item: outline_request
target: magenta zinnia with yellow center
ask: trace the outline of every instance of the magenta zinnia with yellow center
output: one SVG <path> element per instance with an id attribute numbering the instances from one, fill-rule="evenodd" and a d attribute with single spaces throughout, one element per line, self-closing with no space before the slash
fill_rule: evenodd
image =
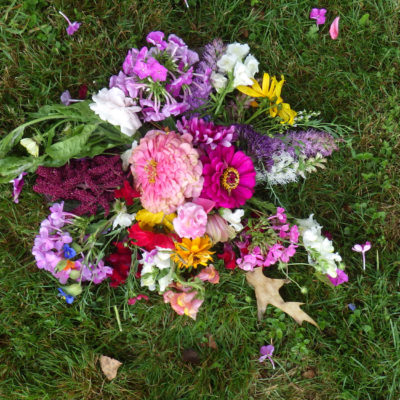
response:
<path id="1" fill-rule="evenodd" d="M 147 133 L 145 137 L 140 140 L 140 144 L 133 150 L 129 161 L 132 165 L 131 169 L 136 187 L 141 194 L 141 201 L 144 208 L 153 213 L 161 213 L 170 214 L 176 211 L 177 207 L 183 204 L 186 198 L 199 197 L 203 186 L 202 165 L 197 150 L 193 148 L 191 135 L 180 135 L 174 132 L 167 132 L 152 130 Z"/>
<path id="2" fill-rule="evenodd" d="M 201 158 L 203 165 L 204 186 L 200 197 L 211 199 L 216 202 L 216 207 L 235 208 L 241 206 L 253 195 L 255 183 L 255 171 L 253 163 L 251 159 L 241 151 L 235 151 L 234 146 L 228 147 L 218 146 L 215 150 L 209 151 L 206 155 Z"/>

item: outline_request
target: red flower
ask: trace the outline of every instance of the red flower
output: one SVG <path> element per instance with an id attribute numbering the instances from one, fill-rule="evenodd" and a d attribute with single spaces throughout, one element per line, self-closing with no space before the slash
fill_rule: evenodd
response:
<path id="1" fill-rule="evenodd" d="M 113 242 L 116 248 L 116 252 L 109 255 L 106 260 L 113 268 L 112 276 L 111 274 L 110 279 L 111 280 L 110 287 L 116 287 L 120 285 L 125 283 L 130 271 L 132 258 L 132 253 L 129 247 L 125 247 L 123 242 Z"/>
<path id="2" fill-rule="evenodd" d="M 131 243 L 135 245 L 143 248 L 149 251 L 153 250 L 157 246 L 170 249 L 175 249 L 174 241 L 173 241 L 172 237 L 161 233 L 156 233 L 149 231 L 145 231 L 140 228 L 138 223 L 137 223 L 128 228 L 129 238 L 134 239 Z M 174 237 L 177 235 L 171 235 Z"/>
<path id="3" fill-rule="evenodd" d="M 85 84 L 84 84 L 79 87 L 78 98 L 82 100 L 85 100 L 87 95 L 88 90 L 88 86 Z"/>
<path id="4" fill-rule="evenodd" d="M 223 254 L 219 254 L 217 255 L 220 259 L 224 260 L 225 266 L 226 269 L 230 269 L 232 270 L 236 268 L 236 256 L 234 251 L 233 250 L 231 245 L 225 243 L 224 248 L 224 252 Z"/>
<path id="5" fill-rule="evenodd" d="M 140 197 L 140 193 L 132 188 L 127 180 L 125 180 L 124 183 L 124 187 L 119 189 L 116 189 L 114 193 L 114 197 L 117 198 L 124 198 L 125 201 L 128 206 L 133 204 L 133 199 L 136 198 Z"/>

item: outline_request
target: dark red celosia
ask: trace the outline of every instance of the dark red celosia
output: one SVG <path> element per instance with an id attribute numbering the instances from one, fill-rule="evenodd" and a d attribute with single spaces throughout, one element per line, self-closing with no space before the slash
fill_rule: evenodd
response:
<path id="1" fill-rule="evenodd" d="M 140 228 L 138 223 L 137 223 L 128 228 L 129 238 L 134 239 L 130 242 L 135 245 L 143 248 L 149 251 L 153 250 L 156 246 L 171 249 L 175 249 L 174 241 L 173 241 L 172 237 L 161 233 L 155 233 L 150 231 L 146 231 Z"/>
<path id="2" fill-rule="evenodd" d="M 96 214 L 98 210 L 98 205 L 103 206 L 106 216 L 109 212 L 109 205 L 114 199 L 114 191 L 118 186 L 122 186 L 127 174 L 123 171 L 121 160 L 119 155 L 113 156 L 107 156 L 101 155 L 93 158 L 75 159 L 70 160 L 68 164 L 57 168 L 39 167 L 36 172 L 38 176 L 35 184 L 33 188 L 36 192 L 50 196 L 51 201 L 62 200 L 72 200 L 80 203 L 72 212 L 78 215 L 82 215 L 86 213 L 92 214 Z"/>
<path id="3" fill-rule="evenodd" d="M 132 259 L 132 253 L 129 247 L 125 247 L 123 242 L 115 242 L 113 243 L 116 248 L 116 252 L 109 255 L 106 259 L 107 263 L 108 263 L 113 267 L 113 271 L 110 277 L 110 287 L 116 287 L 125 283 L 130 271 Z"/>
<path id="4" fill-rule="evenodd" d="M 114 190 L 114 197 L 117 198 L 124 198 L 125 201 L 128 206 L 133 204 L 133 202 L 134 198 L 138 198 L 140 197 L 140 193 L 131 187 L 129 181 L 125 180 L 124 182 L 124 186 L 122 188 Z"/>

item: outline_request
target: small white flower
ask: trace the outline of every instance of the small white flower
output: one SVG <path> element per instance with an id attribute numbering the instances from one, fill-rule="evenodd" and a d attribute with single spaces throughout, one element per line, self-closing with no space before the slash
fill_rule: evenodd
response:
<path id="1" fill-rule="evenodd" d="M 122 163 L 122 167 L 124 171 L 127 171 L 130 165 L 129 160 L 132 154 L 132 152 L 138 145 L 138 143 L 135 139 L 132 143 L 132 144 L 131 148 L 122 153 L 120 157 L 121 157 Z"/>
<path id="2" fill-rule="evenodd" d="M 249 45 L 247 44 L 242 44 L 235 42 L 236 43 L 229 44 L 227 47 L 226 54 L 236 56 L 237 59 L 241 60 L 249 53 L 250 49 Z"/>
<path id="3" fill-rule="evenodd" d="M 226 73 L 231 72 L 234 68 L 239 59 L 234 55 L 225 54 L 218 60 L 217 65 L 220 71 Z"/>
<path id="4" fill-rule="evenodd" d="M 103 88 L 96 94 L 92 96 L 93 102 L 89 106 L 101 119 L 121 128 L 121 132 L 129 136 L 132 136 L 142 124 L 136 113 L 141 111 L 141 107 L 135 105 L 132 99 L 125 96 L 123 91 L 116 87 L 110 88 L 112 89 Z"/>
<path id="5" fill-rule="evenodd" d="M 227 83 L 227 78 L 223 75 L 219 73 L 213 72 L 212 71 L 211 78 L 211 83 L 218 93 L 219 92 L 226 87 Z"/>
<path id="6" fill-rule="evenodd" d="M 282 185 L 291 182 L 297 181 L 298 177 L 298 170 L 299 164 L 288 152 L 282 151 L 279 155 L 275 154 L 272 156 L 274 163 L 270 170 L 265 173 L 266 178 L 271 185 L 280 184 Z"/>
<path id="7" fill-rule="evenodd" d="M 254 77 L 254 76 L 259 70 L 258 65 L 259 67 L 259 63 L 258 61 L 253 55 L 249 54 L 246 58 L 244 62 L 244 64 L 247 68 L 249 72 L 249 77 L 250 75 L 253 79 Z"/>
<path id="8" fill-rule="evenodd" d="M 228 222 L 233 229 L 237 232 L 241 231 L 243 229 L 243 225 L 241 223 L 241 219 L 244 215 L 244 210 L 242 209 L 238 209 L 233 212 L 229 209 L 225 208 L 219 208 L 219 213 L 221 216 L 223 218 Z"/>
<path id="9" fill-rule="evenodd" d="M 245 86 L 249 86 L 253 84 L 252 78 L 254 75 L 252 76 L 248 68 L 241 62 L 237 62 L 234 68 L 234 73 L 233 71 L 234 78 L 233 85 L 235 88 L 242 85 Z"/>
<path id="10" fill-rule="evenodd" d="M 136 213 L 134 214 L 129 214 L 125 212 L 119 212 L 113 222 L 113 229 L 114 229 L 118 226 L 124 227 L 128 227 L 132 225 L 132 221 L 135 219 L 136 215 Z"/>

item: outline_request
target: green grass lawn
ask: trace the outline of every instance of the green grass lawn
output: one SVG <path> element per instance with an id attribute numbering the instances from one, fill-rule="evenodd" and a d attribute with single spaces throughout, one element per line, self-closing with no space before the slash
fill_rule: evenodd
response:
<path id="1" fill-rule="evenodd" d="M 92 291 L 92 295 L 70 306 L 54 295 L 55 281 L 36 267 L 30 252 L 40 221 L 47 215 L 46 199 L 30 191 L 34 179 L 29 179 L 17 205 L 12 202 L 10 185 L 1 185 L 0 201 L 0 399 L 159 399 L 163 400 L 218 399 L 327 399 L 400 400 L 400 250 L 400 87 L 399 2 L 394 0 L 333 0 L 327 1 L 285 0 L 189 0 L 190 9 L 179 0 L 79 0 L 0 0 L 0 135 L 5 134 L 29 118 L 28 114 L 42 105 L 59 102 L 60 93 L 67 89 L 75 96 L 81 84 L 87 84 L 91 93 L 107 85 L 109 76 L 118 71 L 129 48 L 143 44 L 146 34 L 154 29 L 178 34 L 194 49 L 219 36 L 226 42 L 248 42 L 254 54 L 261 62 L 261 69 L 275 75 L 285 74 L 284 98 L 296 110 L 320 110 L 322 120 L 351 127 L 351 131 L 344 133 L 341 148 L 329 161 L 325 170 L 311 176 L 305 181 L 278 188 L 276 195 L 293 216 L 307 217 L 311 212 L 333 236 L 335 245 L 346 261 L 349 283 L 333 289 L 303 274 L 300 282 L 310 289 L 303 298 L 296 287 L 284 287 L 285 299 L 300 299 L 308 305 L 303 307 L 320 324 L 321 330 L 306 324 L 301 327 L 280 311 L 269 307 L 263 321 L 257 322 L 254 293 L 240 273 L 222 272 L 220 284 L 210 289 L 196 321 L 177 315 L 154 293 L 149 302 L 127 307 L 123 288 L 112 290 L 105 284 Z M 105 380 L 98 363 L 99 355 L 111 356 L 123 362 L 116 379 L 111 382 Z M 309 30 L 316 23 L 308 18 L 312 7 L 328 7 L 327 23 L 316 34 Z M 258 362 L 258 349 L 273 339 L 277 369 Z M 370 240 L 374 246 L 367 254 L 367 269 L 362 271 L 360 255 L 351 251 L 351 246 Z M 61 9 L 82 27 L 71 37 L 67 36 L 65 20 L 57 13 Z M 329 36 L 329 23 L 340 15 L 340 37 L 334 41 Z M 197 352 L 196 364 L 185 357 L 187 348 Z M 208 345 L 211 334 L 217 345 L 216 349 Z M 115 306 L 121 319 L 121 332 L 117 322 Z M 350 302 L 356 305 L 354 313 L 347 308 Z"/>

